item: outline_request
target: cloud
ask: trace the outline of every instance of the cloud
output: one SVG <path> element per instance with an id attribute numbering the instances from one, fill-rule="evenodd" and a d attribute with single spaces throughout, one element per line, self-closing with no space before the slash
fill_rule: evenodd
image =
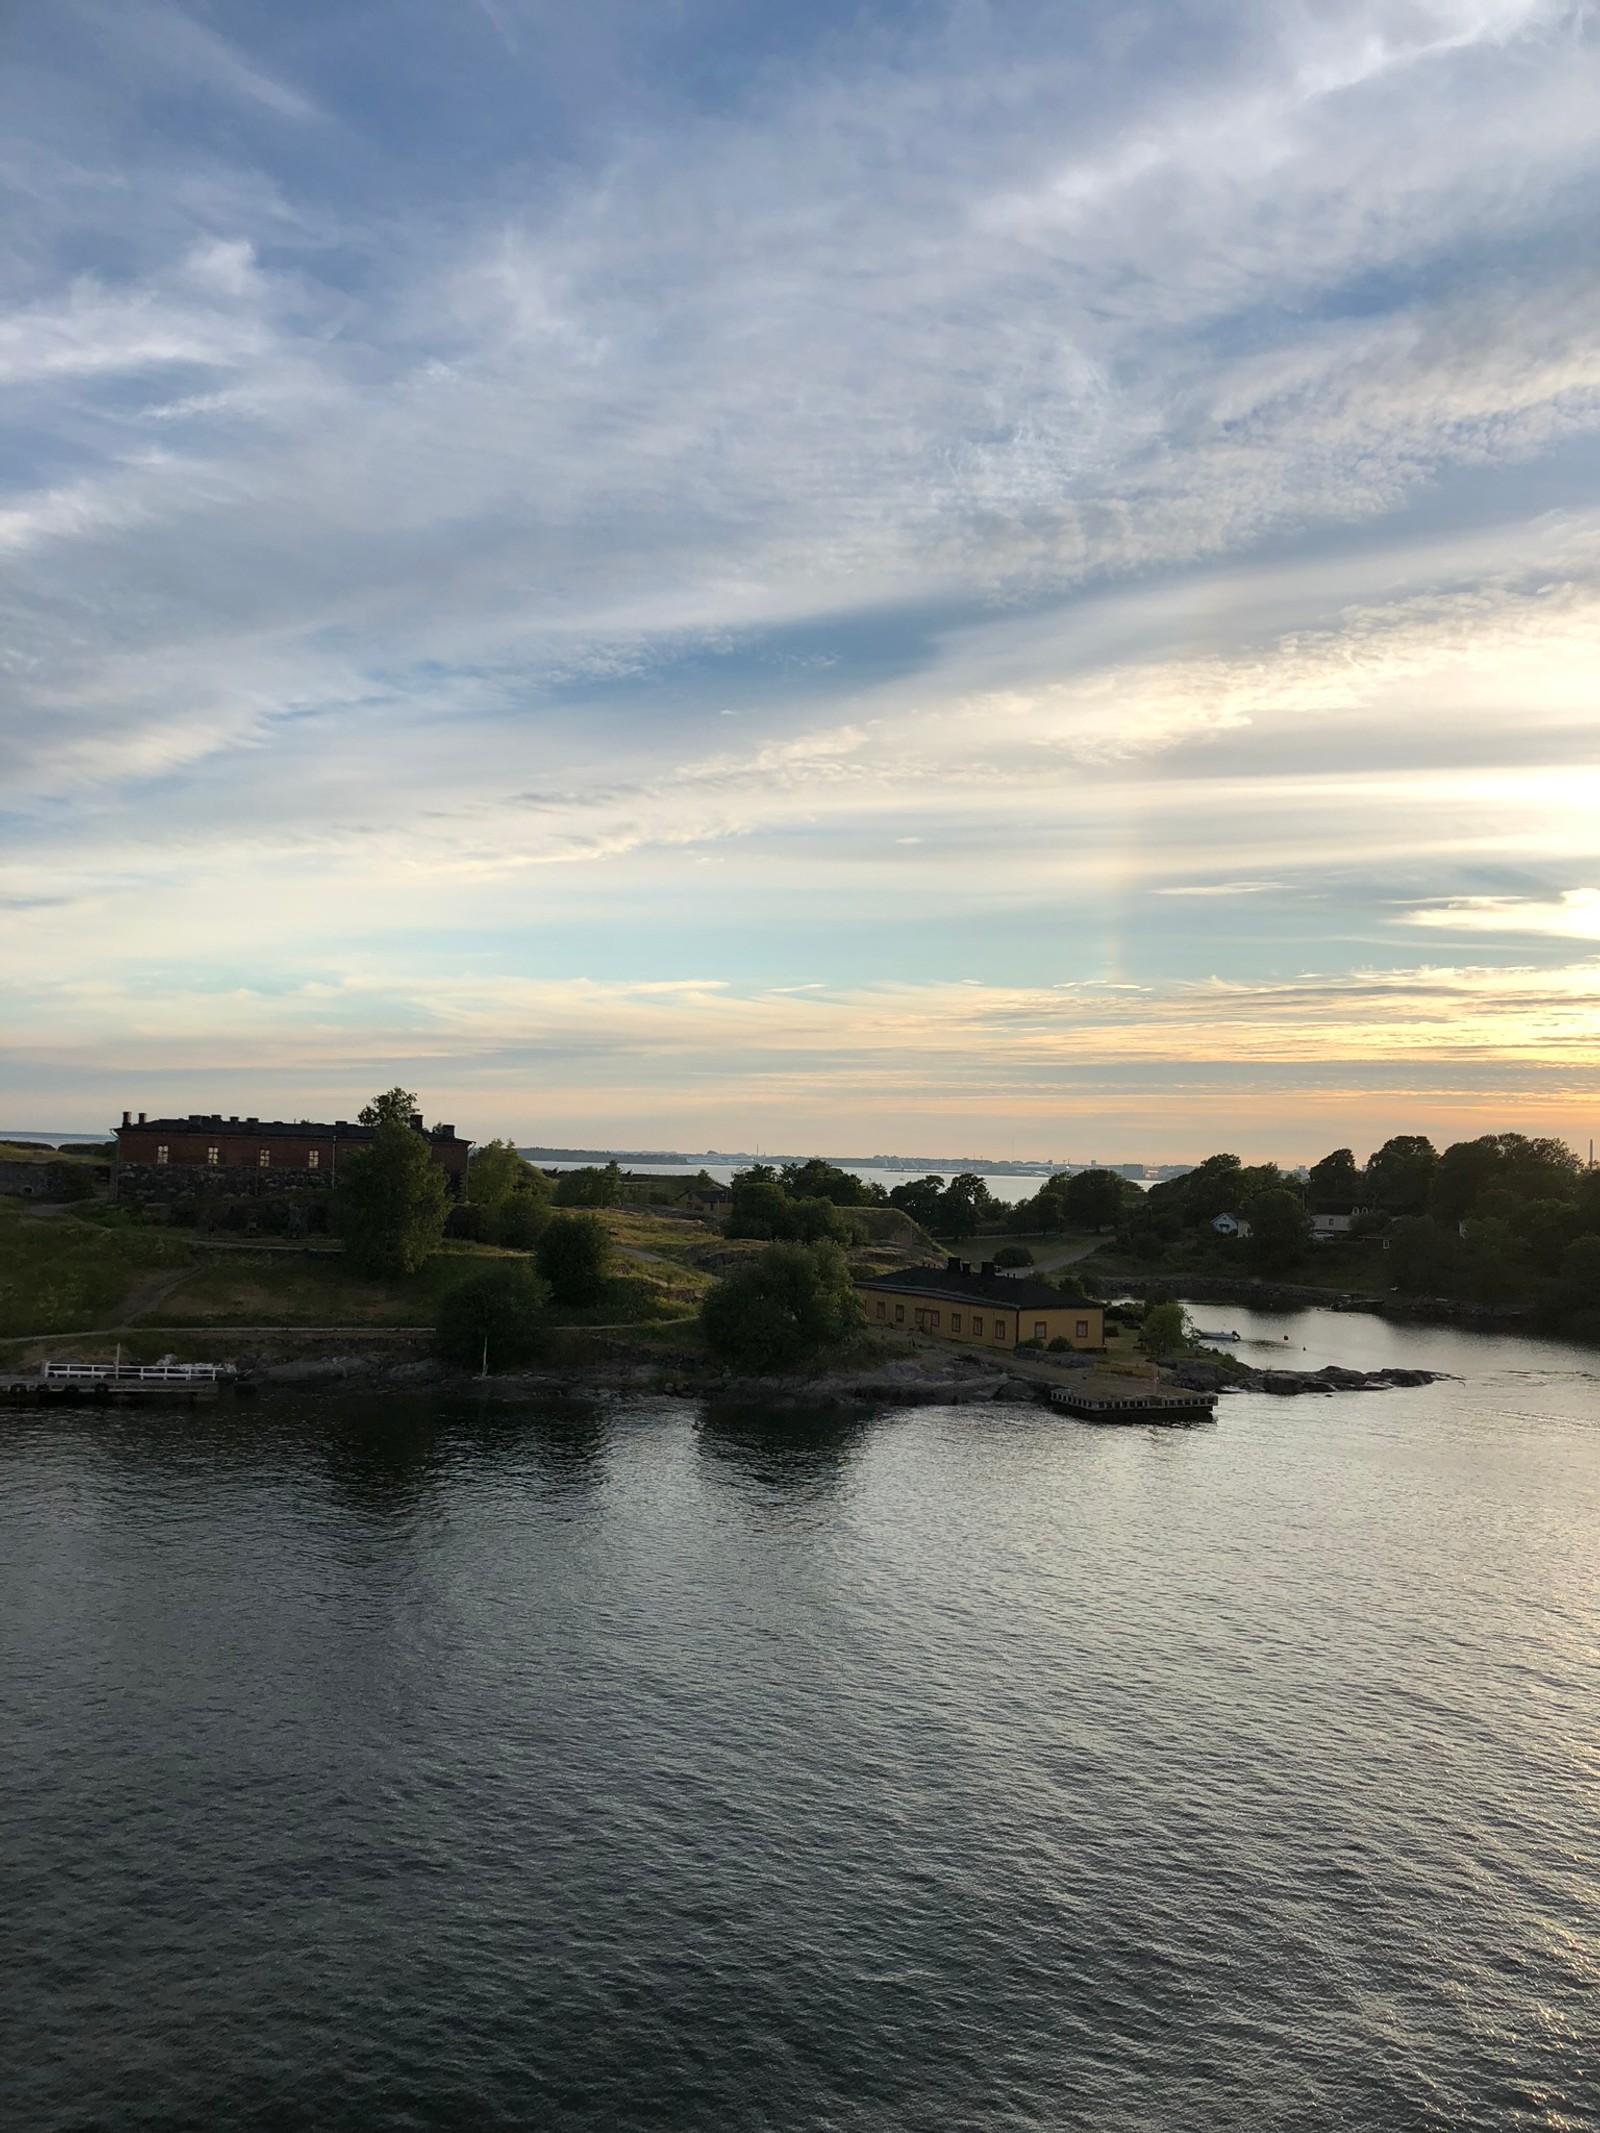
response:
<path id="1" fill-rule="evenodd" d="M 1580 888 L 1564 891 L 1554 898 L 1477 896 L 1456 898 L 1406 913 L 1403 923 L 1416 927 L 1463 931 L 1487 935 L 1502 933 L 1566 940 L 1600 940 L 1600 889 Z"/>
<path id="2" fill-rule="evenodd" d="M 1587 904 L 1499 891 L 1593 877 L 1592 677 L 1600 647 L 1600 555 L 1589 472 L 1600 419 L 1600 297 L 1579 243 L 1600 194 L 1599 57 L 1584 14 L 1530 0 L 1343 0 L 1319 9 L 1239 9 L 1196 42 L 1181 10 L 960 10 L 877 35 L 797 21 L 784 65 L 705 75 L 691 11 L 649 31 L 649 64 L 582 137 L 493 132 L 538 40 L 511 0 L 485 0 L 467 132 L 426 95 L 428 10 L 402 96 L 381 51 L 354 88 L 328 24 L 283 43 L 226 40 L 181 7 L 63 11 L 104 31 L 102 51 L 30 59 L 51 128 L 19 122 L 4 153 L 34 202 L 0 339 L 5 892 L 27 909 L 1 964 L 29 1003 L 58 976 L 95 994 L 158 925 L 176 964 L 251 988 L 346 964 L 429 973 L 482 953 L 506 976 L 616 956 L 747 957 L 770 984 L 858 981 L 870 937 L 880 980 L 936 966 L 1179 981 L 1380 960 L 1417 925 L 1555 943 L 1589 938 Z M 1232 1014 L 1225 989 L 1150 1027 L 1179 1054 Z M 625 52 L 625 13 L 595 35 Z"/>

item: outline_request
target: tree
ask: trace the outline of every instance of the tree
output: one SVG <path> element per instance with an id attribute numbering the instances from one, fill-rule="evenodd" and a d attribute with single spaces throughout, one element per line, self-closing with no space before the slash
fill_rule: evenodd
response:
<path id="1" fill-rule="evenodd" d="M 706 1298 L 701 1311 L 702 1331 L 711 1351 L 738 1369 L 758 1374 L 795 1369 L 837 1347 L 860 1329 L 865 1319 L 842 1248 L 826 1240 L 813 1246 L 779 1242 L 717 1284 Z"/>
<path id="2" fill-rule="evenodd" d="M 1365 1170 L 1363 1195 L 1371 1204 L 1394 1216 L 1415 1216 L 1425 1213 L 1438 1157 L 1430 1141 L 1424 1136 L 1405 1135 L 1393 1137 L 1369 1157 Z"/>
<path id="3" fill-rule="evenodd" d="M 890 1204 L 905 1212 L 926 1229 L 935 1229 L 939 1222 L 945 1182 L 940 1174 L 928 1174 L 922 1178 L 892 1187 L 888 1195 Z"/>
<path id="4" fill-rule="evenodd" d="M 585 1166 L 559 1174 L 555 1188 L 555 1203 L 561 1207 L 609 1207 L 619 1205 L 622 1195 L 621 1171 L 617 1163 L 613 1160 L 604 1166 Z"/>
<path id="5" fill-rule="evenodd" d="M 817 1157 L 807 1161 L 785 1164 L 780 1173 L 783 1189 L 793 1199 L 825 1199 L 838 1206 L 849 1207 L 871 1204 L 873 1189 L 855 1175 Z"/>
<path id="6" fill-rule="evenodd" d="M 1067 1179 L 1063 1195 L 1066 1216 L 1073 1226 L 1090 1229 L 1097 1233 L 1116 1221 L 1125 1197 L 1125 1182 L 1117 1172 L 1091 1167 Z"/>
<path id="7" fill-rule="evenodd" d="M 1246 1255 L 1258 1270 L 1268 1272 L 1284 1269 L 1301 1257 L 1310 1242 L 1311 1225 L 1301 1196 L 1287 1188 L 1276 1188 L 1258 1194 L 1247 1203 L 1251 1235 L 1246 1241 Z"/>
<path id="8" fill-rule="evenodd" d="M 972 1236 L 997 1205 L 982 1177 L 978 1173 L 964 1172 L 953 1177 L 941 1197 L 937 1219 L 939 1234 L 957 1240 Z"/>
<path id="9" fill-rule="evenodd" d="M 525 1262 L 502 1261 L 483 1268 L 449 1289 L 441 1300 L 436 1317 L 435 1346 L 441 1357 L 462 1367 L 497 1372 L 536 1360 L 545 1348 L 545 1334 L 539 1315 L 548 1297 L 544 1286 Z"/>
<path id="10" fill-rule="evenodd" d="M 1145 1315 L 1139 1338 L 1139 1345 L 1146 1354 L 1158 1357 L 1179 1355 L 1187 1351 L 1192 1341 L 1192 1332 L 1182 1305 L 1175 1301 L 1152 1302 Z"/>
<path id="11" fill-rule="evenodd" d="M 1342 1148 L 1326 1156 L 1310 1169 L 1306 1187 L 1307 1202 L 1315 1213 L 1351 1213 L 1361 1199 L 1361 1175 L 1350 1148 Z"/>
<path id="12" fill-rule="evenodd" d="M 611 1240 L 603 1224 L 592 1214 L 560 1213 L 553 1216 L 538 1239 L 536 1250 L 538 1266 L 556 1302 L 569 1307 L 580 1307 L 595 1303 L 604 1293 L 611 1270 Z"/>
<path id="13" fill-rule="evenodd" d="M 364 1273 L 389 1277 L 417 1272 L 441 1242 L 448 1203 L 447 1188 L 425 1139 L 408 1124 L 391 1117 L 378 1125 L 373 1141 L 345 1159 L 334 1190 L 334 1219 L 352 1265 Z"/>
<path id="14" fill-rule="evenodd" d="M 1478 1211 L 1485 1193 L 1502 1190 L 1517 1200 L 1574 1196 L 1581 1172 L 1578 1157 L 1558 1139 L 1534 1139 L 1509 1131 L 1450 1146 L 1439 1160 L 1432 1184 L 1431 1211 L 1444 1221 L 1458 1221 Z"/>
<path id="15" fill-rule="evenodd" d="M 388 1123 L 397 1123 L 421 1130 L 422 1116 L 416 1095 L 397 1086 L 374 1098 L 358 1112 L 358 1122 L 365 1126 L 377 1126 Z"/>
<path id="16" fill-rule="evenodd" d="M 467 1198 L 474 1203 L 497 1209 L 511 1194 L 530 1194 L 548 1201 L 553 1191 L 551 1180 L 526 1161 L 511 1140 L 494 1139 L 484 1144 L 472 1154 L 467 1173 Z"/>

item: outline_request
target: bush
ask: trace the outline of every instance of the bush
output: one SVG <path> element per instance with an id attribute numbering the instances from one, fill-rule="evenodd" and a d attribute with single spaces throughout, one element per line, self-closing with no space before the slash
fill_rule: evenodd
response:
<path id="1" fill-rule="evenodd" d="M 617 1206 L 622 1198 L 620 1166 L 613 1161 L 604 1166 L 585 1166 L 559 1174 L 556 1180 L 554 1197 L 556 1205 L 563 1208 Z"/>
<path id="2" fill-rule="evenodd" d="M 531 1194 L 518 1193 L 503 1200 L 492 1215 L 492 1240 L 503 1248 L 531 1252 L 552 1219 L 549 1206 L 543 1199 Z"/>
<path id="3" fill-rule="evenodd" d="M 503 1261 L 469 1277 L 445 1293 L 437 1310 L 435 1350 L 444 1359 L 465 1368 L 501 1371 L 535 1361 L 545 1350 L 545 1330 L 539 1318 L 547 1293 L 526 1262 Z"/>
<path id="4" fill-rule="evenodd" d="M 779 1242 L 717 1284 L 707 1297 L 701 1311 L 702 1331 L 711 1350 L 736 1368 L 755 1373 L 793 1370 L 837 1347 L 862 1328 L 864 1317 L 843 1250 L 827 1239 L 813 1246 Z"/>
<path id="5" fill-rule="evenodd" d="M 604 1293 L 611 1269 L 611 1239 L 601 1222 L 592 1214 L 561 1213 L 552 1217 L 539 1236 L 536 1249 L 539 1268 L 557 1304 L 579 1308 L 596 1302 Z"/>
<path id="6" fill-rule="evenodd" d="M 1028 1247 L 1016 1245 L 1007 1245 L 996 1251 L 994 1263 L 999 1268 L 1016 1268 L 1034 1265 L 1034 1256 Z"/>
<path id="7" fill-rule="evenodd" d="M 1154 1356 L 1176 1355 L 1185 1352 L 1192 1343 L 1192 1332 L 1182 1305 L 1171 1300 L 1151 1304 L 1146 1313 L 1140 1335 L 1140 1346 L 1146 1354 Z"/>
<path id="8" fill-rule="evenodd" d="M 444 1233 L 447 1238 L 464 1241 L 482 1242 L 487 1240 L 490 1223 L 489 1211 L 484 1205 L 468 1200 L 452 1205 L 446 1217 Z"/>

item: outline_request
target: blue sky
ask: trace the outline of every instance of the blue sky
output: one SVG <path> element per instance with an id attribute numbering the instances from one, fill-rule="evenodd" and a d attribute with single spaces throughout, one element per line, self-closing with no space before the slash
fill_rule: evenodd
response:
<path id="1" fill-rule="evenodd" d="M 1600 937 L 1595 678 L 1600 671 L 1600 40 L 1590 7 L 1535 0 L 934 7 L 547 6 L 486 0 L 181 5 L 59 0 L 7 11 L 0 79 L 0 164 L 10 196 L 0 343 L 2 1110 L 11 1124 L 95 1128 L 121 1107 L 306 1113 L 401 1078 L 465 1130 L 558 1140 L 1183 1157 L 1220 1145 L 1297 1158 L 1398 1130 L 1593 1129 Z"/>

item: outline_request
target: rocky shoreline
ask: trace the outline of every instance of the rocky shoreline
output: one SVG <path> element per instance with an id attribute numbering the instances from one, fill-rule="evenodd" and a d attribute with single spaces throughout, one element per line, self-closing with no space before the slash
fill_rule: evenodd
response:
<path id="1" fill-rule="evenodd" d="M 1048 1397 L 1050 1384 L 1070 1379 L 1020 1374 L 1001 1363 L 962 1357 L 906 1357 L 808 1374 L 744 1377 L 682 1362 L 612 1360 L 564 1368 L 544 1367 L 482 1379 L 442 1364 L 420 1352 L 396 1356 L 391 1348 L 272 1361 L 266 1355 L 241 1357 L 241 1390 L 432 1391 L 461 1393 L 496 1400 L 614 1395 L 676 1397 L 777 1408 L 899 1404 L 975 1405 L 1003 1401 L 1032 1403 Z M 1364 1371 L 1329 1365 L 1317 1370 L 1256 1369 L 1230 1358 L 1201 1356 L 1162 1365 L 1162 1384 L 1168 1388 L 1219 1393 L 1255 1391 L 1281 1396 L 1418 1386 L 1436 1381 L 1443 1373 L 1399 1368 Z"/>

